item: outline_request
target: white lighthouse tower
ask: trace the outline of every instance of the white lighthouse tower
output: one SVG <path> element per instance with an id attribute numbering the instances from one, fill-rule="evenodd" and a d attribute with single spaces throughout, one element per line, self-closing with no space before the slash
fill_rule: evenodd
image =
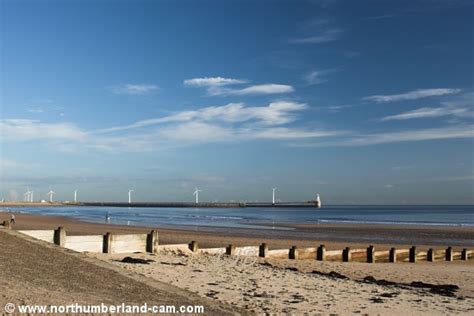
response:
<path id="1" fill-rule="evenodd" d="M 317 208 L 321 208 L 321 201 L 319 193 L 318 194 L 317 192 L 316 197 L 315 203 Z"/>

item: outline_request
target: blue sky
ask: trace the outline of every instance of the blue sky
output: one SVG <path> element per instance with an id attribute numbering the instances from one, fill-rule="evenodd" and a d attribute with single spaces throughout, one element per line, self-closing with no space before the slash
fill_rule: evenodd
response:
<path id="1" fill-rule="evenodd" d="M 470 204 L 474 202 L 473 129 L 473 5 L 471 1 L 425 0 L 400 1 L 23 1 L 0 0 L 1 40 L 0 195 L 8 199 L 22 199 L 27 187 L 35 191 L 35 198 L 45 198 L 45 193 L 53 188 L 58 199 L 71 201 L 75 188 L 81 200 L 126 201 L 129 188 L 134 190 L 134 201 L 192 200 L 194 187 L 202 189 L 200 200 L 271 200 L 271 187 L 277 187 L 277 198 L 283 201 L 310 200 L 318 191 L 325 203 L 430 204 Z"/>

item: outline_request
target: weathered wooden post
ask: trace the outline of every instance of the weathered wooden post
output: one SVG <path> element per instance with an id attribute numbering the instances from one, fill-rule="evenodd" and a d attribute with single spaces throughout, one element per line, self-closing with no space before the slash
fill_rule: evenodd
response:
<path id="1" fill-rule="evenodd" d="M 389 262 L 392 263 L 396 263 L 397 258 L 396 253 L 396 248 L 391 248 L 389 252 Z"/>
<path id="2" fill-rule="evenodd" d="M 66 232 L 64 228 L 63 227 L 59 227 L 55 230 L 54 231 L 54 235 L 53 239 L 54 243 L 55 244 L 61 247 L 64 247 L 66 242 Z"/>
<path id="3" fill-rule="evenodd" d="M 463 250 L 462 248 L 461 256 L 461 260 L 465 260 L 465 261 L 469 259 L 468 256 L 467 250 L 465 247 Z"/>
<path id="4" fill-rule="evenodd" d="M 324 244 L 320 245 L 317 249 L 317 254 L 316 259 L 319 261 L 324 261 L 325 259 L 325 245 Z"/>
<path id="5" fill-rule="evenodd" d="M 157 253 L 158 251 L 159 240 L 158 237 L 158 231 L 156 230 L 152 230 L 151 232 L 147 234 L 146 249 L 147 252 L 152 253 Z"/>
<path id="6" fill-rule="evenodd" d="M 226 254 L 230 256 L 235 255 L 236 247 L 231 244 L 229 244 L 226 248 Z"/>
<path id="7" fill-rule="evenodd" d="M 351 260 L 351 256 L 350 247 L 345 247 L 347 248 L 343 249 L 342 256 L 343 262 L 350 262 Z"/>
<path id="8" fill-rule="evenodd" d="M 108 232 L 103 236 L 103 253 L 112 253 L 112 233 Z"/>
<path id="9" fill-rule="evenodd" d="M 417 255 L 416 248 L 415 246 L 412 246 L 409 251 L 409 262 L 414 263 L 416 263 L 416 259 Z"/>
<path id="10" fill-rule="evenodd" d="M 434 250 L 431 248 L 430 248 L 427 253 L 427 261 L 432 262 L 434 262 Z"/>
<path id="11" fill-rule="evenodd" d="M 453 261 L 453 251 L 452 247 L 449 247 L 446 249 L 445 256 L 446 261 Z"/>
<path id="12" fill-rule="evenodd" d="M 367 263 L 374 263 L 375 261 L 375 249 L 373 245 L 370 245 L 367 249 Z"/>
<path id="13" fill-rule="evenodd" d="M 289 250 L 289 259 L 298 259 L 298 250 L 296 246 L 292 246 Z"/>
<path id="14" fill-rule="evenodd" d="M 197 252 L 199 248 L 198 247 L 198 242 L 194 241 L 190 241 L 192 242 L 189 245 L 189 249 L 193 252 Z"/>
<path id="15" fill-rule="evenodd" d="M 268 256 L 268 247 L 266 243 L 262 243 L 259 247 L 259 257 L 260 257 L 264 258 Z"/>

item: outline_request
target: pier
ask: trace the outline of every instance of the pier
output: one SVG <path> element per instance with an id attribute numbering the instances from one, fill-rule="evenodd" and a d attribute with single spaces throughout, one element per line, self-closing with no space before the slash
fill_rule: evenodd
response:
<path id="1" fill-rule="evenodd" d="M 89 202 L 67 203 L 64 205 L 87 206 L 96 206 L 119 207 L 135 207 L 174 208 L 236 208 L 259 207 L 286 207 L 309 208 L 319 208 L 321 204 L 317 201 L 307 201 L 305 202 L 279 202 L 281 203 L 257 202 L 201 202 L 197 203 L 191 202 L 133 202 L 129 203 L 125 202 Z"/>

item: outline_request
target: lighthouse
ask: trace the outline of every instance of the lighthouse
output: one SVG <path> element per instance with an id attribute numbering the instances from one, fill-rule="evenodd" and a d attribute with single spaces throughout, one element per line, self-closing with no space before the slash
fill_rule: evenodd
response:
<path id="1" fill-rule="evenodd" d="M 317 192 L 316 197 L 315 203 L 317 208 L 321 208 L 321 201 L 319 193 L 318 194 Z"/>

